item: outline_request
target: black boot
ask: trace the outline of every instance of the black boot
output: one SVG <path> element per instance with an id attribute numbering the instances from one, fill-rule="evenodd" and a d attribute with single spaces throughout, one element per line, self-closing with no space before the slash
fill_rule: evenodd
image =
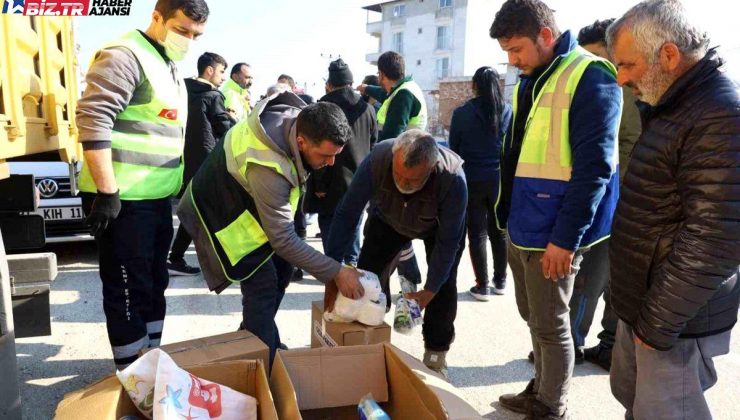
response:
<path id="1" fill-rule="evenodd" d="M 506 394 L 499 397 L 499 402 L 503 407 L 515 412 L 524 414 L 528 413 L 530 404 L 534 401 L 536 401 L 536 392 L 534 389 L 534 379 L 532 379 L 527 386 L 524 391 L 518 394 Z"/>

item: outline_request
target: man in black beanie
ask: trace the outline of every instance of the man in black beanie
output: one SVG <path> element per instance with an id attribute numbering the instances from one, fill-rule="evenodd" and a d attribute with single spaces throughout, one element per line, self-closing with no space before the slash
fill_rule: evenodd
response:
<path id="1" fill-rule="evenodd" d="M 361 96 L 352 89 L 353 75 L 347 64 L 340 58 L 331 62 L 328 69 L 329 75 L 325 86 L 327 94 L 318 101 L 335 103 L 342 109 L 353 131 L 353 136 L 336 159 L 335 165 L 314 171 L 307 184 L 306 201 L 306 212 L 317 213 L 322 242 L 325 252 L 333 215 L 335 209 L 347 190 L 355 171 L 377 140 L 377 126 L 375 109 L 362 100 Z M 344 257 L 344 263 L 356 266 L 360 248 L 359 224 L 351 248 Z"/>

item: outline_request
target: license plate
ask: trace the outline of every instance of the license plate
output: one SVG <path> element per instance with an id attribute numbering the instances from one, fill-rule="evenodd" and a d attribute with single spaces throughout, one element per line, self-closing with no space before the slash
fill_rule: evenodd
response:
<path id="1" fill-rule="evenodd" d="M 43 216 L 45 221 L 71 220 L 75 220 L 82 219 L 83 215 L 82 208 L 79 206 L 75 207 L 60 207 L 38 208 L 35 213 Z"/>

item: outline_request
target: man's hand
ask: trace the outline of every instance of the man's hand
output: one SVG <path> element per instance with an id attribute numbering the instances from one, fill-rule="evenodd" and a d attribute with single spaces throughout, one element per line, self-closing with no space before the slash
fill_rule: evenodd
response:
<path id="1" fill-rule="evenodd" d="M 368 85 L 364 84 L 361 84 L 356 87 L 356 90 L 360 92 L 361 95 L 365 95 L 366 89 Z"/>
<path id="2" fill-rule="evenodd" d="M 85 224 L 90 227 L 91 235 L 95 237 L 101 236 L 108 226 L 118 215 L 121 209 L 121 203 L 119 195 L 119 191 L 110 194 L 98 191 L 91 208 L 90 213 L 86 219 Z"/>
<path id="3" fill-rule="evenodd" d="M 575 252 L 561 248 L 549 242 L 541 260 L 542 268 L 545 278 L 554 281 L 562 279 L 571 274 L 571 266 Z"/>
<path id="4" fill-rule="evenodd" d="M 316 197 L 321 198 L 325 198 L 327 195 L 327 193 L 325 192 L 315 192 Z"/>
<path id="5" fill-rule="evenodd" d="M 648 350 L 655 350 L 655 349 L 643 341 L 636 335 L 634 335 L 634 343 Z"/>
<path id="6" fill-rule="evenodd" d="M 425 308 L 432 300 L 436 294 L 430 291 L 424 289 L 417 292 L 407 293 L 403 295 L 407 299 L 412 299 L 417 301 L 421 309 L 425 309 Z"/>
<path id="7" fill-rule="evenodd" d="M 230 108 L 226 108 L 227 113 L 235 120 L 237 119 L 237 114 L 235 110 Z"/>
<path id="8" fill-rule="evenodd" d="M 329 312 L 333 309 L 337 294 L 337 291 L 346 297 L 355 300 L 362 298 L 364 294 L 364 290 L 359 280 L 361 274 L 354 268 L 342 266 L 336 277 L 325 285 L 325 296 L 324 300 L 325 306 L 325 311 Z"/>

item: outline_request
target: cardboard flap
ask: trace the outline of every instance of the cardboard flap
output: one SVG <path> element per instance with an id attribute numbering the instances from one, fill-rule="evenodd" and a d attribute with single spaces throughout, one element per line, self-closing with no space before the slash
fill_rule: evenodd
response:
<path id="1" fill-rule="evenodd" d="M 448 382 L 443 379 L 440 375 L 426 367 L 422 362 L 405 352 L 391 345 L 393 351 L 400 359 L 436 396 L 440 400 L 448 418 L 454 420 L 482 419 L 479 413 L 472 406 L 467 403 L 456 388 Z"/>
<path id="2" fill-rule="evenodd" d="M 388 377 L 391 393 L 390 398 L 392 405 L 388 413 L 391 418 L 407 419 L 418 418 L 443 420 L 448 418 L 440 401 L 432 391 L 410 370 L 393 350 L 391 346 L 384 346 L 386 364 L 388 372 Z M 406 404 L 393 404 L 394 400 L 403 400 Z"/>
<path id="3" fill-rule="evenodd" d="M 301 420 L 301 415 L 298 408 L 297 398 L 296 393 L 281 356 L 286 352 L 278 351 L 274 360 L 270 378 L 270 388 L 273 394 L 276 409 L 279 419 L 290 419 Z"/>
<path id="4" fill-rule="evenodd" d="M 388 402 L 388 385 L 385 367 L 385 353 L 382 345 L 342 347 L 280 352 L 280 356 L 294 388 L 300 410 L 337 407 L 356 405 L 364 395 L 371 393 L 378 402 Z"/>
<path id="5" fill-rule="evenodd" d="M 133 405 L 128 398 L 121 402 L 121 386 L 117 376 L 109 376 L 84 389 L 66 394 L 63 400 L 59 403 L 55 413 L 55 418 L 72 419 L 108 419 L 119 418 L 119 414 L 124 410 L 118 407 L 127 400 L 129 406 Z"/>

